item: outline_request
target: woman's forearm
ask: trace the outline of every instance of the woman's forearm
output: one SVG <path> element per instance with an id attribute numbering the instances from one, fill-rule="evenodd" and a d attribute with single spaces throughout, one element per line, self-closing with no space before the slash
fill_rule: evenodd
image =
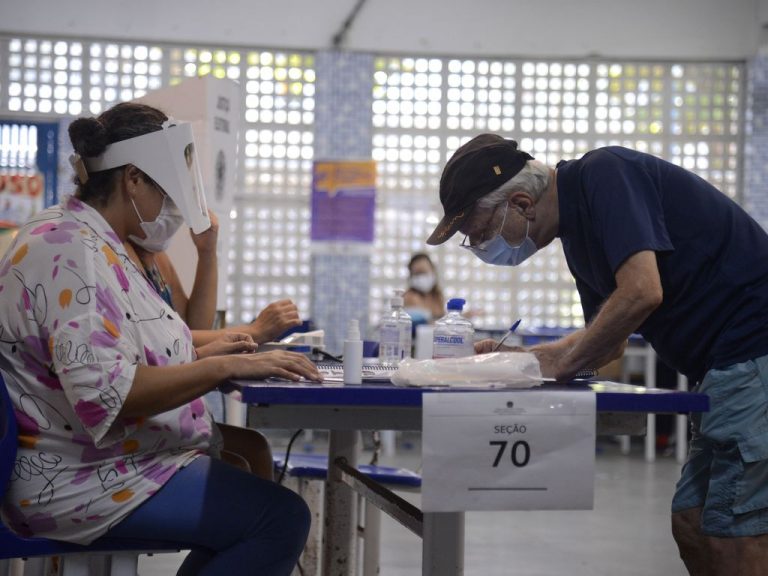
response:
<path id="1" fill-rule="evenodd" d="M 199 329 L 206 330 L 211 328 L 215 319 L 218 275 L 217 270 L 217 258 L 215 249 L 207 252 L 199 252 L 195 278 L 192 290 L 186 302 L 185 318 L 188 325 L 191 329 Z"/>
<path id="2" fill-rule="evenodd" d="M 185 364 L 170 366 L 137 366 L 131 389 L 124 401 L 119 417 L 147 417 L 179 407 L 206 393 L 231 377 L 226 361 L 221 357 L 212 357 Z"/>

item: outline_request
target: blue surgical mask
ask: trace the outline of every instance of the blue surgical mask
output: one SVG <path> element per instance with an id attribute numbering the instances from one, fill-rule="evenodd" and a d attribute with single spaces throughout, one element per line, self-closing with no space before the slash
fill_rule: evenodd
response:
<path id="1" fill-rule="evenodd" d="M 517 266 L 537 252 L 538 248 L 529 235 L 530 220 L 527 223 L 525 237 L 519 245 L 515 246 L 510 246 L 508 242 L 502 235 L 508 209 L 507 205 L 502 223 L 498 233 L 492 238 L 475 246 L 463 244 L 461 246 L 469 250 L 485 263 L 503 266 Z"/>

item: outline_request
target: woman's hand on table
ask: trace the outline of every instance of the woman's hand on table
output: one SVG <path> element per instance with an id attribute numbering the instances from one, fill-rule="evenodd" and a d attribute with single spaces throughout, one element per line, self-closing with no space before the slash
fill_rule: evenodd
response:
<path id="1" fill-rule="evenodd" d="M 249 353 L 255 352 L 258 346 L 248 334 L 242 333 L 230 332 L 222 335 L 212 342 L 196 348 L 197 357 L 200 359 L 208 357 L 234 354 Z"/>
<path id="2" fill-rule="evenodd" d="M 302 378 L 314 381 L 322 381 L 322 376 L 315 365 L 307 357 L 302 354 L 286 351 L 271 351 L 262 353 L 230 356 L 226 358 L 227 366 L 232 378 L 262 379 L 272 377 L 280 378 L 293 381 L 297 381 Z"/>

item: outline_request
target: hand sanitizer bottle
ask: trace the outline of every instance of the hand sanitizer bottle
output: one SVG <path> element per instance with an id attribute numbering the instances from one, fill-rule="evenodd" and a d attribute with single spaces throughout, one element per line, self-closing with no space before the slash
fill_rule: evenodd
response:
<path id="1" fill-rule="evenodd" d="M 395 290 L 395 296 L 390 300 L 391 306 L 390 313 L 382 320 L 380 330 L 379 360 L 382 365 L 397 366 L 402 359 L 411 356 L 412 338 L 412 321 L 410 316 L 403 308 L 403 290 Z"/>
<path id="2" fill-rule="evenodd" d="M 457 298 L 449 300 L 447 304 L 448 313 L 440 319 L 436 320 L 433 339 L 433 358 L 455 358 L 474 355 L 474 329 L 471 322 L 461 314 L 466 300 Z"/>
<path id="3" fill-rule="evenodd" d="M 363 343 L 361 339 L 358 322 L 356 319 L 349 320 L 347 336 L 343 348 L 343 365 L 344 383 L 348 385 L 357 385 L 362 383 Z"/>

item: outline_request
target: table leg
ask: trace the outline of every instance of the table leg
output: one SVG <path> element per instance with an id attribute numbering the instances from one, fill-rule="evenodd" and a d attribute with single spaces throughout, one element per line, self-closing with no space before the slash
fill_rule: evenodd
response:
<path id="1" fill-rule="evenodd" d="M 328 453 L 329 457 L 329 474 L 325 488 L 323 515 L 324 528 L 323 533 L 322 576 L 353 576 L 356 572 L 355 546 L 357 534 L 356 494 L 341 482 L 340 475 L 332 464 L 338 458 L 345 458 L 349 465 L 356 466 L 360 432 L 331 430 Z"/>
<path id="2" fill-rule="evenodd" d="M 676 461 L 681 464 L 686 461 L 688 449 L 688 416 L 685 414 L 678 414 L 676 417 Z M 688 391 L 688 379 L 683 375 L 678 373 L 677 385 L 677 389 L 681 391 Z"/>
<path id="3" fill-rule="evenodd" d="M 464 512 L 458 512 L 444 513 L 424 512 L 422 576 L 464 576 Z"/>
<path id="4" fill-rule="evenodd" d="M 225 412 L 225 423 L 233 426 L 246 427 L 246 419 L 243 405 L 241 401 L 241 395 L 238 393 L 232 393 L 228 394 L 224 394 Z"/>
<path id="5" fill-rule="evenodd" d="M 365 522 L 364 528 L 363 549 L 362 576 L 378 576 L 380 573 L 380 552 L 381 530 L 382 513 L 380 509 L 370 501 L 366 501 L 363 505 L 365 510 L 364 514 Z"/>
<path id="6" fill-rule="evenodd" d="M 618 437 L 620 448 L 620 453 L 623 455 L 629 455 L 631 451 L 631 436 L 627 435 L 620 435 Z M 626 358 L 622 361 L 622 367 L 621 382 L 630 383 L 630 377 L 628 368 Z"/>
<path id="7" fill-rule="evenodd" d="M 649 413 L 647 417 L 647 428 L 645 442 L 645 458 L 646 462 L 653 462 L 656 458 L 656 421 L 655 414 Z M 650 344 L 646 344 L 645 367 L 645 382 L 644 384 L 646 388 L 656 388 L 656 354 Z"/>

